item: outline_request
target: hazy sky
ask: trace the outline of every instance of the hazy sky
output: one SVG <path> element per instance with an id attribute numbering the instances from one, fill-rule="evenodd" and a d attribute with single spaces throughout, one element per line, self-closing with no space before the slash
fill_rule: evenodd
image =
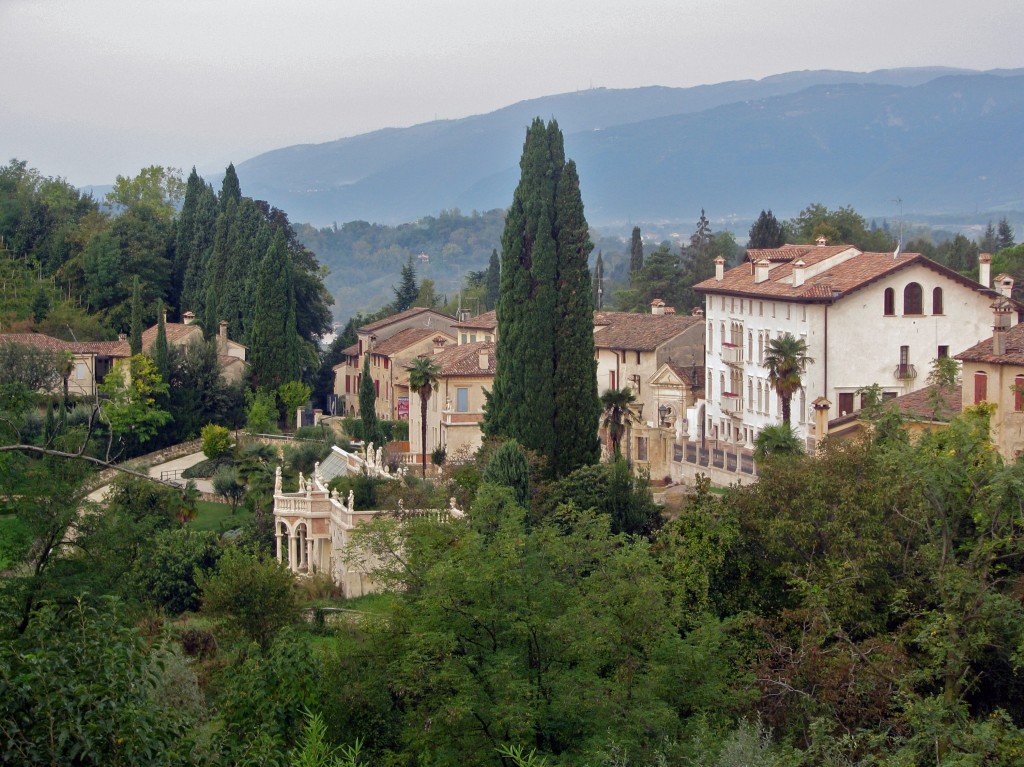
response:
<path id="1" fill-rule="evenodd" d="M 153 163 L 214 172 L 266 150 L 299 143 L 322 142 L 380 128 L 483 113 L 528 98 L 595 87 L 687 86 L 808 69 L 870 70 L 906 66 L 944 66 L 983 69 L 1024 67 L 1024 3 L 1020 0 L 705 0 L 319 0 L 0 0 L 0 163 L 15 156 L 47 175 L 62 175 L 75 184 L 103 184 Z"/>

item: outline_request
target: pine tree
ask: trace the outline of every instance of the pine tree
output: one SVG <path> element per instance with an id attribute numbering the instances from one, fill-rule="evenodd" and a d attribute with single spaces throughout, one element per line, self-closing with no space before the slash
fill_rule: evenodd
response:
<path id="1" fill-rule="evenodd" d="M 130 353 L 133 356 L 142 353 L 143 315 L 141 285 L 137 274 L 133 279 L 133 283 L 131 303 L 130 346 Z"/>
<path id="2" fill-rule="evenodd" d="M 492 249 L 492 253 L 489 262 L 485 278 L 485 306 L 487 310 L 496 309 L 500 294 L 500 264 L 498 254 L 496 249 Z"/>
<path id="3" fill-rule="evenodd" d="M 219 198 L 219 202 L 222 212 L 226 207 L 228 202 L 232 200 L 237 201 L 241 199 L 241 194 L 240 183 L 235 169 L 232 162 L 228 164 L 222 183 L 221 192 Z"/>
<path id="4" fill-rule="evenodd" d="M 1014 246 L 1014 233 L 1007 219 L 1003 217 L 998 224 L 997 245 L 997 249 L 1000 250 Z"/>
<path id="5" fill-rule="evenodd" d="M 502 239 L 501 288 L 497 309 L 498 327 L 497 373 L 486 407 L 485 433 L 513 437 L 526 447 L 546 456 L 551 474 L 562 474 L 598 459 L 597 427 L 600 410 L 597 397 L 592 324 L 593 304 L 587 260 L 591 247 L 574 164 L 565 162 L 562 134 L 554 121 L 546 126 L 538 117 L 528 129 L 520 165 L 522 174 L 508 214 Z"/>
<path id="6" fill-rule="evenodd" d="M 709 221 L 706 217 L 704 209 L 702 207 L 700 216 L 695 233 L 691 236 L 690 245 L 698 257 L 704 255 L 711 241 L 713 236 Z"/>
<path id="7" fill-rule="evenodd" d="M 978 244 L 979 248 L 982 252 L 993 253 L 998 250 L 998 244 L 996 228 L 990 219 L 984 233 Z"/>
<path id="8" fill-rule="evenodd" d="M 769 248 L 777 248 L 785 244 L 785 236 L 782 224 L 776 218 L 772 213 L 771 209 L 762 210 L 758 218 L 749 230 L 749 237 L 748 248 L 754 249 Z"/>
<path id="9" fill-rule="evenodd" d="M 286 381 L 300 380 L 300 366 L 299 339 L 296 331 L 294 290 L 292 280 L 292 268 L 283 230 L 279 229 L 259 268 L 256 290 L 254 319 L 251 343 L 251 373 L 254 384 L 274 390 Z"/>
<path id="10" fill-rule="evenodd" d="M 415 268 L 413 262 L 412 256 L 410 255 L 406 264 L 402 267 L 399 287 L 393 289 L 395 296 L 395 312 L 402 312 L 411 307 L 416 301 L 419 294 L 419 289 L 417 285 Z"/>
<path id="11" fill-rule="evenodd" d="M 32 305 L 32 312 L 33 318 L 36 324 L 41 323 L 49 313 L 50 309 L 50 301 L 42 284 L 40 284 L 37 289 Z"/>
<path id="12" fill-rule="evenodd" d="M 644 258 L 643 246 L 641 236 L 641 231 L 639 226 L 635 226 L 632 231 L 631 247 L 630 252 L 630 275 L 637 273 L 643 268 Z"/>
<path id="13" fill-rule="evenodd" d="M 164 382 L 168 382 L 170 377 L 170 368 L 169 353 L 164 314 L 164 306 L 162 300 L 157 305 L 157 333 L 153 348 L 153 358 L 156 369 Z"/>
<path id="14" fill-rule="evenodd" d="M 604 271 L 602 254 L 599 250 L 595 265 L 593 280 L 593 303 L 596 310 L 603 310 L 603 294 L 604 290 L 603 279 L 604 279 L 603 272 Z"/>

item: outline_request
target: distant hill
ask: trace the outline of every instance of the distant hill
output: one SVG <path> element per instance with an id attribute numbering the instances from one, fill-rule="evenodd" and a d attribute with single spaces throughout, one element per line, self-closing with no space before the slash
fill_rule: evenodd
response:
<path id="1" fill-rule="evenodd" d="M 293 146 L 262 154 L 236 166 L 245 192 L 287 210 L 292 220 L 322 226 L 356 220 L 396 224 L 454 208 L 483 211 L 508 206 L 518 175 L 518 160 L 527 123 L 535 116 L 556 118 L 566 135 L 567 152 L 578 164 L 588 220 L 597 227 L 619 225 L 626 221 L 695 218 L 701 206 L 717 217 L 753 218 L 763 206 L 789 217 L 814 199 L 830 205 L 851 204 L 867 215 L 892 214 L 892 199 L 902 198 L 907 212 L 936 213 L 1021 207 L 1019 138 L 1024 117 L 1024 70 L 978 73 L 937 67 L 858 73 L 831 71 L 794 72 L 754 81 L 738 81 L 683 89 L 658 87 L 618 90 L 596 89 L 529 100 L 483 115 L 368 133 L 323 144 Z"/>

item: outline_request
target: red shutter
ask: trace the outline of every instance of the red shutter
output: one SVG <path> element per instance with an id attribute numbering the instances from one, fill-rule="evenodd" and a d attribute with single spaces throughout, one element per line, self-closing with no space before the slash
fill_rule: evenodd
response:
<path id="1" fill-rule="evenodd" d="M 987 400 L 987 374 L 983 372 L 976 372 L 974 379 L 975 390 L 974 397 L 974 402 L 977 403 Z"/>

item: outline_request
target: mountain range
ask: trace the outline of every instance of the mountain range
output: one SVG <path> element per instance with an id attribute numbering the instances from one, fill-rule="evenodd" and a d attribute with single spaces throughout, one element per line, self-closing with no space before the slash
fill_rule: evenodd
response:
<path id="1" fill-rule="evenodd" d="M 395 224 L 453 209 L 481 211 L 507 207 L 519 175 L 518 162 L 527 125 L 536 116 L 556 119 L 564 132 L 567 155 L 577 162 L 588 220 L 594 226 L 617 227 L 640 221 L 695 220 L 701 207 L 719 221 L 753 219 L 763 207 L 789 217 L 814 200 L 832 207 L 851 205 L 867 216 L 894 216 L 898 199 L 907 213 L 929 214 L 1015 211 L 1023 208 L 1021 135 L 1024 127 L 1024 70 L 969 71 L 940 68 L 914 68 L 861 73 L 819 70 L 687 88 L 594 89 L 527 100 L 484 115 L 382 130 L 321 144 L 292 146 L 261 154 L 236 166 L 244 191 L 286 210 L 292 220 L 322 226 L 356 220 Z"/>

